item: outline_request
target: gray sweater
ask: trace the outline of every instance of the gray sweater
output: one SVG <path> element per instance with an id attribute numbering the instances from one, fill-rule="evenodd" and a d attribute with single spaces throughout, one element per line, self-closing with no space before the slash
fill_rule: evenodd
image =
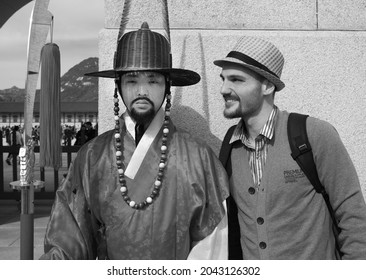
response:
<path id="1" fill-rule="evenodd" d="M 292 158 L 288 142 L 287 129 L 288 111 L 279 111 L 276 122 L 274 138 L 270 142 L 267 159 L 260 188 L 255 187 L 252 178 L 247 154 L 241 142 L 237 141 L 234 145 L 231 156 L 233 174 L 230 180 L 231 193 L 238 206 L 238 216 L 241 229 L 241 242 L 244 259 L 335 259 L 335 244 L 331 218 L 323 198 L 321 194 L 317 193 L 297 164 Z M 366 259 L 366 207 L 355 168 L 336 130 L 328 123 L 315 118 L 309 117 L 307 123 L 308 138 L 313 150 L 314 157 L 320 180 L 325 187 L 342 231 L 338 238 L 344 255 L 343 259 Z"/>

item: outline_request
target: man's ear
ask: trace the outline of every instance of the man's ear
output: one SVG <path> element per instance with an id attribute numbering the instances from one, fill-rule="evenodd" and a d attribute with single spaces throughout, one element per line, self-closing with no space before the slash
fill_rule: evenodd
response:
<path id="1" fill-rule="evenodd" d="M 264 91 L 264 95 L 269 95 L 275 92 L 275 85 L 271 82 L 269 80 L 265 79 L 263 83 Z"/>

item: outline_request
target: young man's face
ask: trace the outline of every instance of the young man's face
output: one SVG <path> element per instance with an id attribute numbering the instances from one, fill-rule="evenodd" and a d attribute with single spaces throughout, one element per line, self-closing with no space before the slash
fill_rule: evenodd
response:
<path id="1" fill-rule="evenodd" d="M 143 123 L 150 122 L 160 108 L 165 98 L 165 76 L 159 73 L 143 71 L 141 72 L 130 72 L 121 76 L 121 84 L 122 98 L 130 115 L 136 122 Z"/>
<path id="2" fill-rule="evenodd" d="M 266 87 L 264 83 L 265 79 L 249 69 L 231 64 L 233 65 L 227 65 L 223 67 L 220 76 L 222 80 L 222 84 L 220 92 L 224 98 L 225 102 L 224 116 L 227 118 L 244 118 L 252 116 L 259 113 L 263 103 L 264 97 L 264 91 Z"/>

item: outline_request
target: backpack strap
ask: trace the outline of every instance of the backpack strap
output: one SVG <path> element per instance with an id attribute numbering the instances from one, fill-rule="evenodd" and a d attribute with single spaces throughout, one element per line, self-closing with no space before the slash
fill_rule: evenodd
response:
<path id="1" fill-rule="evenodd" d="M 230 140 L 236 127 L 236 125 L 234 125 L 230 127 L 226 134 L 222 143 L 219 155 L 219 159 L 226 170 L 229 178 L 231 177 L 232 172 L 231 165 L 229 160 L 232 148 L 232 144 L 229 143 Z"/>
<path id="2" fill-rule="evenodd" d="M 243 259 L 241 246 L 240 241 L 240 227 L 238 219 L 238 211 L 237 206 L 232 196 L 229 196 L 226 201 L 227 205 L 228 221 L 228 246 L 229 252 L 228 256 L 229 260 L 239 260 Z M 232 174 L 232 170 L 230 158 L 231 153 L 233 145 L 229 143 L 230 140 L 237 125 L 233 125 L 235 126 L 230 127 L 225 136 L 219 154 L 219 158 L 222 164 L 225 168 L 227 172 L 229 179 Z"/>
<path id="3" fill-rule="evenodd" d="M 306 120 L 309 115 L 304 115 L 295 113 L 291 113 L 289 116 L 287 129 L 288 133 L 289 142 L 291 150 L 291 156 L 298 164 L 318 193 L 326 193 L 324 188 L 319 179 L 316 167 L 313 159 L 313 155 L 312 150 L 310 144 L 308 140 L 306 128 Z"/>
<path id="4" fill-rule="evenodd" d="M 308 140 L 306 128 L 306 121 L 309 115 L 304 115 L 296 113 L 290 113 L 287 126 L 288 138 L 291 150 L 291 155 L 298 164 L 313 186 L 317 193 L 321 193 L 325 201 L 333 222 L 336 232 L 336 244 L 337 250 L 340 254 L 340 250 L 337 238 L 337 236 L 340 232 L 336 218 L 327 193 L 324 187 L 320 182 L 313 156 L 312 149 Z"/>

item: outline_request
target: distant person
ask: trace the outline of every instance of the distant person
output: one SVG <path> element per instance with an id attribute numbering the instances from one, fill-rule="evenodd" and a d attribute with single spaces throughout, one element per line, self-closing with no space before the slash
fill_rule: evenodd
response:
<path id="1" fill-rule="evenodd" d="M 63 133 L 63 145 L 66 146 L 70 143 L 71 145 L 71 142 L 74 137 L 74 132 L 73 127 L 72 127 L 68 125 L 66 125 Z"/>
<path id="2" fill-rule="evenodd" d="M 19 126 L 14 126 L 13 129 L 14 132 L 12 134 L 15 132 L 15 145 L 18 149 L 25 144 L 24 143 L 22 136 L 20 132 L 20 130 Z M 9 165 L 11 165 L 11 160 L 17 159 L 17 157 L 18 153 L 13 153 L 15 154 L 9 153 L 7 157 L 6 162 Z M 12 135 L 11 134 L 10 140 L 11 138 L 11 143 L 9 144 L 13 145 L 14 135 Z"/>
<path id="3" fill-rule="evenodd" d="M 34 141 L 35 145 L 39 145 L 39 135 L 40 127 L 38 126 L 34 126 L 36 127 L 32 127 L 32 138 Z"/>
<path id="4" fill-rule="evenodd" d="M 9 127 L 6 127 L 5 130 L 5 134 L 6 142 L 10 147 L 11 143 L 11 131 Z"/>
<path id="5" fill-rule="evenodd" d="M 74 144 L 76 146 L 80 146 L 84 145 L 87 141 L 86 126 L 85 124 L 82 124 L 79 130 L 76 134 L 76 140 Z"/>
<path id="6" fill-rule="evenodd" d="M 89 121 L 85 123 L 86 131 L 85 130 L 86 138 L 86 142 L 90 141 L 91 140 L 96 136 L 96 132 L 92 125 L 93 124 Z"/>

